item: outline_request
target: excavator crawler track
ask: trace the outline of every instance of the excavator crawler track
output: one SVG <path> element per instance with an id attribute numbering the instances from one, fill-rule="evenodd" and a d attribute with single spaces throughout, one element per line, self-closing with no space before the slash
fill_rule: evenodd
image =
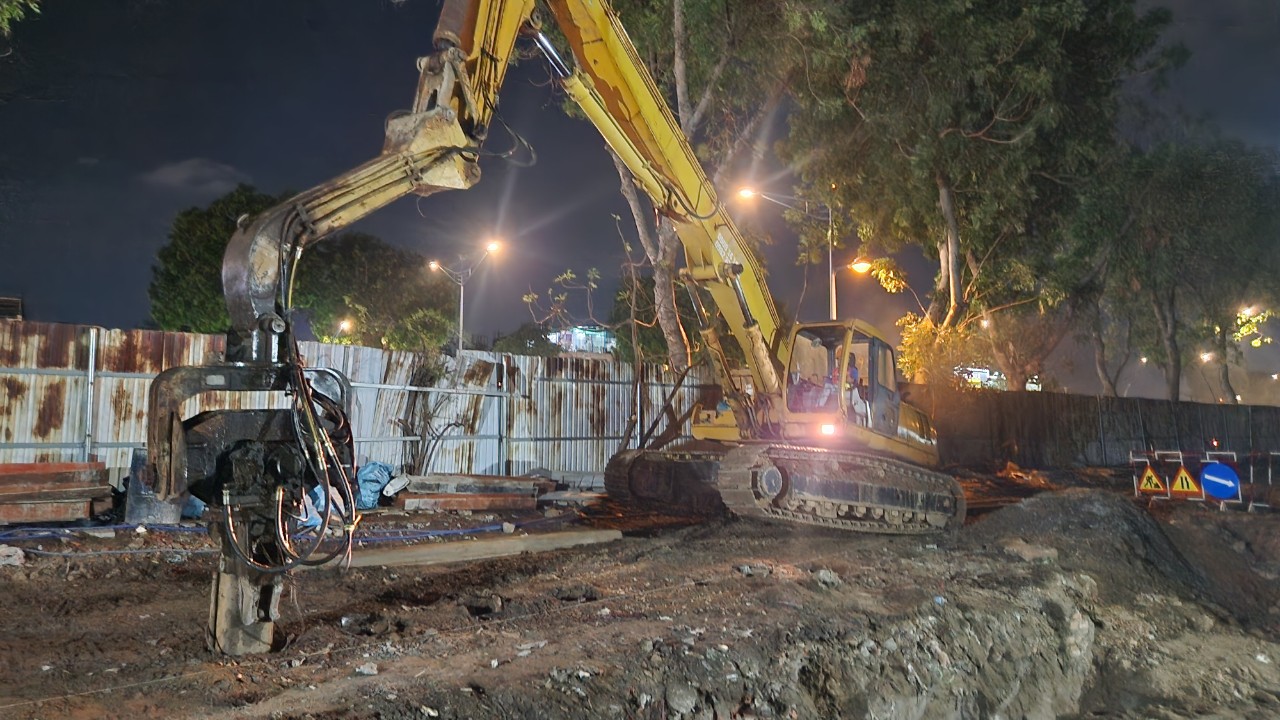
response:
<path id="1" fill-rule="evenodd" d="M 734 515 L 781 522 L 809 524 L 855 532 L 886 534 L 929 534 L 960 527 L 966 514 L 962 488 L 950 476 L 872 453 L 760 443 L 742 445 L 722 451 L 627 451 L 610 460 L 604 483 L 611 498 L 625 505 L 704 515 L 727 510 Z"/>

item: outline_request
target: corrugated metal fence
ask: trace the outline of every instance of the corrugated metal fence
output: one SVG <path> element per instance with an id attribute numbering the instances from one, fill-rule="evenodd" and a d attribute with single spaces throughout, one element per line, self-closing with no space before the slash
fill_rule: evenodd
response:
<path id="1" fill-rule="evenodd" d="M 1024 467 L 1047 468 L 1078 465 L 1117 466 L 1128 464 L 1131 455 L 1159 451 L 1175 451 L 1195 455 L 1226 451 L 1242 454 L 1280 452 L 1280 407 L 1214 404 L 1135 398 L 1116 398 L 1041 392 L 1006 392 L 986 390 L 950 390 L 913 386 L 913 399 L 933 416 L 939 439 L 939 451 L 945 464 L 980 465 L 1009 460 Z"/>
<path id="2" fill-rule="evenodd" d="M 709 373 L 695 369 L 677 391 L 674 376 L 655 365 L 644 365 L 639 386 L 632 366 L 611 360 L 570 356 L 538 358 L 465 351 L 460 361 L 447 357 L 436 361 L 417 353 L 305 342 L 300 349 L 308 364 L 339 369 L 353 385 L 352 421 L 359 461 L 376 460 L 417 473 L 436 472 L 522 475 L 536 470 L 584 484 L 597 482 L 609 457 L 622 447 L 634 447 L 674 390 L 673 406 L 678 414 L 697 401 L 716 397 Z M 145 446 L 147 395 L 152 377 L 171 366 L 215 363 L 224 351 L 224 338 L 218 336 L 0 320 L 0 463 L 79 461 L 93 454 L 106 463 L 114 480 L 126 474 L 133 448 Z M 211 409 L 287 407 L 279 393 L 210 394 L 188 401 L 183 417 Z M 635 424 L 629 422 L 633 407 L 639 408 Z"/>

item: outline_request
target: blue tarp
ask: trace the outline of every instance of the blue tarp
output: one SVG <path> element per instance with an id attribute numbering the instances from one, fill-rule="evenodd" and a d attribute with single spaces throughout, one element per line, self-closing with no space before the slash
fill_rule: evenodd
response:
<path id="1" fill-rule="evenodd" d="M 181 518 L 198 519 L 202 516 L 206 508 L 206 504 L 198 498 L 189 494 L 181 512 Z"/>
<path id="2" fill-rule="evenodd" d="M 377 508 L 381 492 L 390 482 L 393 468 L 385 463 L 371 462 L 360 467 L 357 473 L 356 504 L 358 509 L 365 510 Z M 312 528 L 318 526 L 325 511 L 327 499 L 321 485 L 317 485 L 310 490 L 305 497 L 305 509 L 299 525 L 304 528 Z M 338 497 L 338 505 L 343 505 Z"/>
<path id="3" fill-rule="evenodd" d="M 388 485 L 392 476 L 393 468 L 389 465 L 379 462 L 370 462 L 360 467 L 357 473 L 357 494 L 356 503 L 358 509 L 371 509 L 377 507 L 382 489 Z"/>

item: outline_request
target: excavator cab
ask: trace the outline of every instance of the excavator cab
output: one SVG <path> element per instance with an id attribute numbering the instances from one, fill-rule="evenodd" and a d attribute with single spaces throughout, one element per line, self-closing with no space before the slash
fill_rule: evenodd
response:
<path id="1" fill-rule="evenodd" d="M 926 465 L 936 464 L 936 442 L 932 428 L 923 413 L 903 403 L 897 380 L 894 349 L 872 326 L 860 320 L 799 324 L 793 331 L 784 379 L 786 400 L 781 425 L 783 437 L 792 442 L 842 448 L 869 449 L 901 456 L 905 454 Z M 909 432 L 904 432 L 902 420 L 908 420 Z"/>

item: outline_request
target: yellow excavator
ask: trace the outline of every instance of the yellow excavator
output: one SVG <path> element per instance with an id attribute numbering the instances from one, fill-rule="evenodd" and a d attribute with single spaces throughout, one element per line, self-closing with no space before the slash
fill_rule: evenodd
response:
<path id="1" fill-rule="evenodd" d="M 864 532 L 925 533 L 955 527 L 964 520 L 964 496 L 953 478 L 929 469 L 938 463 L 935 434 L 926 415 L 902 401 L 896 380 L 893 348 L 872 326 L 856 320 L 801 324 L 785 332 L 756 258 L 733 223 L 617 18 L 602 0 L 546 0 L 545 5 L 567 42 L 572 62 L 566 62 L 542 31 L 543 13 L 532 0 L 445 0 L 434 36 L 435 52 L 418 60 L 420 78 L 411 110 L 388 121 L 381 155 L 242 224 L 229 242 L 221 275 L 232 324 L 222 364 L 173 368 L 156 379 L 151 389 L 147 463 L 134 474 L 162 499 L 191 493 L 222 512 L 218 528 L 223 550 L 211 604 L 210 645 L 228 654 L 265 651 L 271 647 L 283 573 L 295 567 L 326 562 L 347 550 L 358 519 L 352 489 L 354 452 L 347 424 L 350 386 L 340 372 L 307 366 L 299 356 L 290 323 L 290 295 L 298 259 L 307 247 L 401 197 L 471 188 L 480 178 L 479 160 L 518 39 L 529 38 L 541 49 L 563 88 L 600 132 L 662 215 L 674 223 L 686 254 L 679 278 L 689 290 L 725 401 L 694 415 L 695 446 L 676 450 L 634 450 L 615 456 L 605 471 L 608 494 L 624 502 L 656 504 L 669 509 L 725 508 L 736 514 Z M 183 402 L 203 392 L 284 394 L 293 404 L 287 409 L 228 409 L 181 417 Z M 730 370 L 711 312 L 718 312 L 746 357 L 746 373 Z M 343 532 L 346 546 L 331 541 L 334 528 Z"/>

